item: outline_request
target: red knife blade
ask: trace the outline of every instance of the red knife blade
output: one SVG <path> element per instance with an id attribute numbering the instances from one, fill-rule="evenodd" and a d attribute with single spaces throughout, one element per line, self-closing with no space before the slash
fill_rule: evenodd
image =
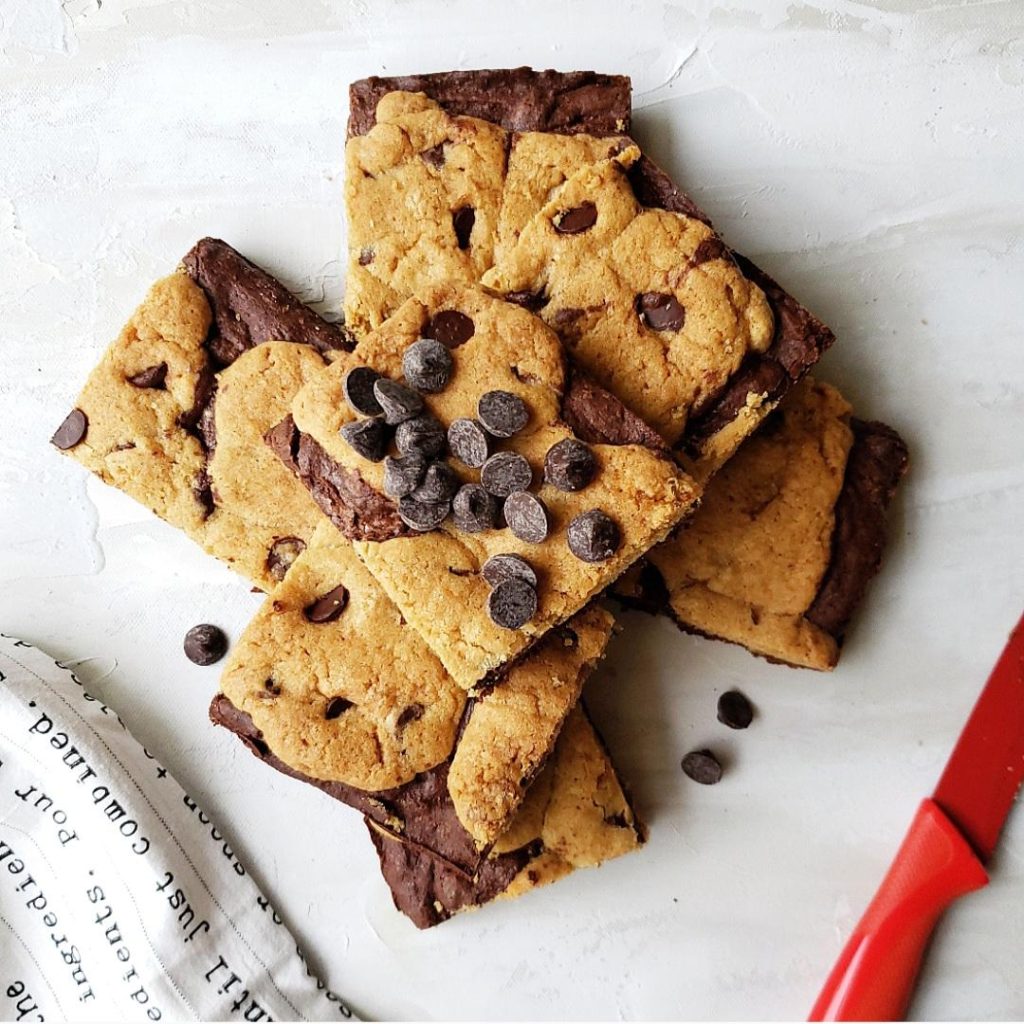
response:
<path id="1" fill-rule="evenodd" d="M 1024 776 L 1024 619 L 1022 615 L 989 678 L 952 753 L 933 797 L 922 802 L 908 833 L 876 895 L 848 941 L 811 1012 L 810 1021 L 902 1021 L 934 926 L 947 906 L 958 897 L 988 883 L 983 864 L 991 855 Z"/>

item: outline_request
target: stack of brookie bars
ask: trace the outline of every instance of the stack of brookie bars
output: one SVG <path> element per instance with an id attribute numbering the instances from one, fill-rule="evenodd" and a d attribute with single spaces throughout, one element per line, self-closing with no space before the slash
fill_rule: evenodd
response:
<path id="1" fill-rule="evenodd" d="M 771 659 L 818 670 L 834 667 L 848 620 L 880 562 L 886 507 L 906 466 L 906 449 L 892 429 L 856 419 L 836 389 L 807 375 L 834 335 L 779 285 L 720 239 L 701 210 L 630 139 L 630 81 L 625 77 L 519 69 L 362 80 L 351 87 L 345 186 L 350 251 L 343 325 L 327 322 L 223 241 L 203 238 L 146 297 L 96 368 L 53 442 L 106 481 L 144 503 L 268 594 L 231 654 L 210 714 L 267 764 L 362 812 L 396 905 L 421 927 L 638 848 L 645 832 L 580 698 L 584 683 L 600 660 L 615 626 L 602 594 L 671 616 L 686 631 L 735 642 Z"/>

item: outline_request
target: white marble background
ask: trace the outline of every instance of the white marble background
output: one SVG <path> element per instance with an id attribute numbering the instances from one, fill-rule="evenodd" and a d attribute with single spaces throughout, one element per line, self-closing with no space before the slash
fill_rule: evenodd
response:
<path id="1" fill-rule="evenodd" d="M 727 3 L 363 0 L 0 0 L 0 626 L 83 664 L 93 685 L 221 823 L 333 986 L 366 1015 L 492 1018 L 801 1018 L 884 870 L 920 798 L 930 791 L 971 704 L 1024 601 L 1024 331 L 1024 3 L 923 0 L 731 0 Z M 181 537 L 52 452 L 46 442 L 95 360 L 154 278 L 167 272 L 199 235 L 221 235 L 329 312 L 342 294 L 341 168 L 347 82 L 365 74 L 518 64 L 626 72 L 634 78 L 638 136 L 708 210 L 729 241 L 758 260 L 836 328 L 840 340 L 820 368 L 865 414 L 897 425 L 912 446 L 914 467 L 895 509 L 889 561 L 856 625 L 840 668 L 830 678 L 771 666 L 736 649 L 681 636 L 667 623 L 632 615 L 591 690 L 596 714 L 653 830 L 646 850 L 523 899 L 419 933 L 393 911 L 359 818 L 266 770 L 205 718 L 217 671 L 191 667 L 179 653 L 182 633 L 198 619 L 223 623 L 236 637 L 259 599 Z M 997 856 L 991 887 L 963 901 L 943 924 L 913 1011 L 918 1017 L 998 1019 L 1024 1014 L 1024 813 L 1015 814 Z M 716 693 L 738 684 L 755 699 L 761 715 L 747 734 L 729 734 L 713 720 Z M 718 788 L 697 788 L 678 769 L 682 753 L 710 742 L 728 758 L 729 772 Z"/>

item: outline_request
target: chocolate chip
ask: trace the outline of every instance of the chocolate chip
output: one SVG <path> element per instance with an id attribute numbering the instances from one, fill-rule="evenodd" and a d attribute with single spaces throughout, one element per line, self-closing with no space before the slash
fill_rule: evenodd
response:
<path id="1" fill-rule="evenodd" d="M 349 594 L 344 585 L 339 585 L 304 608 L 304 616 L 310 623 L 323 624 L 336 620 L 344 610 L 348 603 Z"/>
<path id="2" fill-rule="evenodd" d="M 475 533 L 494 528 L 497 523 L 499 507 L 497 499 L 478 484 L 468 483 L 459 488 L 453 500 L 452 507 L 453 519 L 457 528 L 468 533 Z"/>
<path id="3" fill-rule="evenodd" d="M 471 234 L 475 221 L 475 209 L 470 206 L 463 206 L 453 212 L 452 217 L 453 228 L 456 236 L 458 246 L 461 251 L 469 248 Z"/>
<path id="4" fill-rule="evenodd" d="M 390 425 L 397 425 L 421 414 L 424 407 L 422 397 L 414 390 L 395 381 L 382 377 L 373 384 L 374 396 L 383 410 L 385 421 Z"/>
<path id="5" fill-rule="evenodd" d="M 513 535 L 527 543 L 540 544 L 547 538 L 549 527 L 547 509 L 541 499 L 526 491 L 517 491 L 509 495 L 504 504 L 503 511 L 506 522 Z"/>
<path id="6" fill-rule="evenodd" d="M 636 301 L 636 310 L 642 322 L 653 331 L 679 331 L 685 322 L 685 309 L 674 296 L 666 293 L 649 292 L 638 295 Z"/>
<path id="7" fill-rule="evenodd" d="M 396 721 L 396 730 L 402 730 L 414 721 L 421 719 L 425 711 L 424 706 L 418 703 L 414 703 L 403 709 Z"/>
<path id="8" fill-rule="evenodd" d="M 404 352 L 402 362 L 403 374 L 407 383 L 421 392 L 430 393 L 442 392 L 450 380 L 454 365 L 450 350 L 435 339 L 421 339 L 410 345 Z"/>
<path id="9" fill-rule="evenodd" d="M 528 461 L 521 454 L 509 452 L 498 452 L 487 459 L 481 470 L 481 483 L 488 492 L 500 498 L 505 498 L 514 492 L 528 489 L 532 481 L 532 471 Z"/>
<path id="10" fill-rule="evenodd" d="M 620 545 L 621 537 L 619 527 L 609 516 L 599 509 L 594 509 L 576 516 L 570 523 L 567 530 L 568 545 L 573 554 L 581 560 L 590 563 L 602 562 L 612 557 Z"/>
<path id="11" fill-rule="evenodd" d="M 422 415 L 409 420 L 399 425 L 396 432 L 396 446 L 402 455 L 415 454 L 429 459 L 439 457 L 444 453 L 446 444 L 446 433 L 442 424 L 435 418 L 429 415 Z"/>
<path id="12" fill-rule="evenodd" d="M 139 389 L 164 389 L 168 368 L 166 362 L 161 362 L 126 378 L 129 384 Z"/>
<path id="13" fill-rule="evenodd" d="M 469 340 L 475 332 L 475 326 L 473 320 L 468 316 L 456 310 L 447 310 L 435 314 L 426 324 L 423 331 L 424 337 L 436 340 L 450 348 L 455 348 Z"/>
<path id="14" fill-rule="evenodd" d="M 281 695 L 282 689 L 280 685 L 276 683 L 273 677 L 268 677 L 264 682 L 262 691 L 257 691 L 256 696 L 263 700 L 271 700 Z"/>
<path id="15" fill-rule="evenodd" d="M 363 247 L 360 251 L 358 262 L 360 266 L 366 266 L 372 263 L 375 257 L 375 251 L 370 247 Z"/>
<path id="16" fill-rule="evenodd" d="M 527 291 L 515 291 L 506 293 L 504 297 L 506 301 L 515 304 L 535 313 L 544 308 L 549 299 L 543 290 L 533 292 Z"/>
<path id="17" fill-rule="evenodd" d="M 379 462 L 384 458 L 390 438 L 391 432 L 382 416 L 354 421 L 342 427 L 340 433 L 344 440 L 361 456 L 373 462 Z"/>
<path id="18" fill-rule="evenodd" d="M 445 164 L 444 142 L 421 152 L 420 157 L 427 165 L 435 169 L 439 169 Z"/>
<path id="19" fill-rule="evenodd" d="M 567 626 L 563 625 L 552 630 L 552 634 L 560 643 L 563 648 L 569 650 L 575 650 L 579 644 L 579 636 L 574 630 Z"/>
<path id="20" fill-rule="evenodd" d="M 460 418 L 453 421 L 448 428 L 447 435 L 448 446 L 454 456 L 467 466 L 480 469 L 489 455 L 489 437 L 478 421 L 468 418 Z"/>
<path id="21" fill-rule="evenodd" d="M 574 438 L 565 438 L 551 447 L 545 456 L 544 469 L 544 481 L 560 490 L 567 492 L 576 492 L 586 487 L 593 479 L 597 469 L 597 463 L 593 452 L 589 446 Z"/>
<path id="22" fill-rule="evenodd" d="M 446 463 L 441 461 L 431 463 L 427 466 L 422 483 L 412 493 L 412 497 L 421 502 L 432 503 L 450 503 L 459 487 L 459 478 L 453 469 Z"/>
<path id="23" fill-rule="evenodd" d="M 428 532 L 440 526 L 450 511 L 451 506 L 450 502 L 421 502 L 410 495 L 403 497 L 399 500 L 398 513 L 403 522 L 412 529 L 418 532 Z"/>
<path id="24" fill-rule="evenodd" d="M 306 543 L 301 539 L 291 535 L 275 539 L 268 552 L 265 565 L 270 575 L 278 581 L 283 580 L 288 570 L 296 559 L 306 549 Z"/>
<path id="25" fill-rule="evenodd" d="M 367 416 L 375 416 L 380 415 L 384 412 L 374 394 L 374 385 L 381 376 L 377 371 L 365 366 L 359 366 L 350 370 L 346 375 L 343 382 L 343 389 L 346 400 L 349 405 L 356 413 Z"/>
<path id="26" fill-rule="evenodd" d="M 356 705 L 350 700 L 340 697 L 334 697 L 329 700 L 325 709 L 324 718 L 327 720 L 333 720 L 338 718 L 346 711 Z"/>
<path id="27" fill-rule="evenodd" d="M 226 653 L 228 645 L 227 637 L 222 630 L 212 624 L 200 624 L 189 629 L 185 636 L 183 645 L 185 654 L 190 661 L 201 666 L 207 666 L 218 662 Z"/>
<path id="28" fill-rule="evenodd" d="M 712 785 L 718 783 L 721 779 L 723 772 L 721 764 L 711 751 L 706 749 L 689 753 L 682 759 L 682 768 L 685 774 L 694 781 L 704 785 Z"/>
<path id="29" fill-rule="evenodd" d="M 695 266 L 713 260 L 727 257 L 728 250 L 722 241 L 715 236 L 701 241 L 690 260 L 690 265 Z"/>
<path id="30" fill-rule="evenodd" d="M 519 578 L 510 578 L 499 583 L 489 595 L 487 603 L 488 614 L 494 623 L 506 629 L 517 629 L 530 620 L 536 612 L 538 603 L 536 591 L 528 582 Z"/>
<path id="31" fill-rule="evenodd" d="M 483 394 L 478 403 L 478 417 L 480 422 L 489 433 L 499 438 L 509 438 L 524 428 L 529 420 L 529 410 L 522 398 L 506 391 L 494 390 Z"/>
<path id="32" fill-rule="evenodd" d="M 528 583 L 531 587 L 536 588 L 538 583 L 538 578 L 535 571 L 526 559 L 514 554 L 499 554 L 491 557 L 482 565 L 481 573 L 486 582 L 495 587 L 506 580 L 511 579 L 520 579 Z"/>
<path id="33" fill-rule="evenodd" d="M 731 729 L 746 729 L 751 724 L 754 714 L 752 705 L 746 696 L 739 691 L 733 690 L 722 694 L 719 698 L 717 706 L 717 720 Z"/>
<path id="34" fill-rule="evenodd" d="M 396 499 L 412 493 L 420 484 L 427 467 L 427 459 L 417 454 L 410 454 L 396 457 L 388 456 L 384 459 L 383 491 L 386 495 Z"/>
<path id="35" fill-rule="evenodd" d="M 88 426 L 88 420 L 86 414 L 81 410 L 75 407 L 67 416 L 52 436 L 51 443 L 60 450 L 67 450 L 75 446 L 82 441 L 86 434 Z"/>
<path id="36" fill-rule="evenodd" d="M 592 201 L 585 201 L 580 206 L 563 211 L 556 215 L 553 225 L 556 231 L 563 234 L 577 234 L 587 230 L 597 222 L 597 207 Z"/>

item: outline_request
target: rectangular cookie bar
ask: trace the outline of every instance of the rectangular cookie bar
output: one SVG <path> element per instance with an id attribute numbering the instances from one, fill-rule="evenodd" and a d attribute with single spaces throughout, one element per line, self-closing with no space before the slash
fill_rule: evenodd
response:
<path id="1" fill-rule="evenodd" d="M 213 720 L 237 733 L 258 756 L 295 777 L 309 779 L 332 796 L 360 810 L 382 828 L 470 876 L 509 825 L 534 778 L 540 773 L 587 677 L 604 653 L 614 622 L 607 612 L 595 606 L 579 613 L 563 627 L 552 632 L 496 686 L 472 699 L 455 683 L 354 554 L 351 544 L 325 521 L 267 599 L 229 655 L 211 711 Z"/>
<path id="2" fill-rule="evenodd" d="M 532 96 L 556 87 L 550 73 L 486 71 L 364 80 L 351 85 L 346 197 L 349 221 L 349 264 L 345 315 L 357 334 L 379 325 L 409 295 L 440 278 L 471 283 L 486 266 L 485 283 L 537 311 L 561 335 L 582 368 L 665 436 L 697 479 L 708 478 L 832 342 L 833 333 L 758 268 L 726 247 L 697 206 L 646 156 L 617 159 L 629 194 L 606 195 L 610 223 L 601 216 L 603 246 L 595 247 L 586 220 L 595 198 L 583 195 L 587 184 L 611 184 L 586 177 L 587 169 L 628 149 L 628 91 L 620 80 L 589 83 L 585 118 L 544 120 L 542 104 L 519 104 L 515 88 L 480 96 L 504 74 L 514 74 L 521 90 L 532 80 Z M 557 202 L 558 194 L 577 173 L 585 175 L 572 186 L 580 203 Z M 534 230 L 525 244 L 518 237 L 532 219 L 546 219 L 546 231 Z M 575 209 L 563 232 L 554 224 Z M 615 271 L 622 260 L 629 273 Z"/>
<path id="3" fill-rule="evenodd" d="M 885 513 L 908 463 L 906 446 L 889 426 L 852 417 L 850 406 L 834 387 L 807 376 L 789 395 L 707 486 L 701 507 L 681 534 L 650 552 L 644 565 L 619 582 L 615 592 L 627 603 L 670 615 L 685 630 L 743 645 L 755 654 L 796 666 L 825 670 L 835 667 L 847 625 L 880 563 L 885 540 Z"/>
<path id="4" fill-rule="evenodd" d="M 53 436 L 53 444 L 115 487 L 139 501 L 263 589 L 274 586 L 321 518 L 315 504 L 261 441 L 263 434 L 286 414 L 293 396 L 334 353 L 353 346 L 345 331 L 325 321 L 224 242 L 206 238 L 189 251 L 177 272 L 157 282 L 93 371 L 73 409 Z"/>
<path id="5" fill-rule="evenodd" d="M 420 633 L 454 679 L 467 690 L 495 677 L 545 634 L 588 603 L 691 511 L 698 495 L 695 486 L 658 444 L 644 445 L 652 433 L 610 397 L 590 388 L 594 401 L 579 403 L 583 390 L 570 387 L 563 352 L 557 337 L 536 317 L 477 288 L 438 286 L 407 302 L 387 322 L 313 378 L 291 404 L 296 437 L 270 436 L 330 515 L 341 504 L 335 523 L 355 539 L 356 551 L 407 620 Z M 351 506 L 319 487 L 324 478 L 352 481 L 356 473 L 358 487 L 376 493 L 375 510 L 391 505 L 390 515 L 374 512 L 372 524 L 387 520 L 391 530 L 368 536 Z M 409 356 L 424 345 L 447 365 L 442 385 L 415 392 L 398 381 L 411 379 Z M 637 444 L 584 443 L 592 426 L 610 418 L 630 425 Z M 518 558 L 519 576 L 515 580 L 490 577 L 491 558 L 511 556 Z M 470 431 L 472 452 L 451 440 L 451 459 L 444 459 L 454 428 Z M 356 397 L 353 381 L 374 379 L 372 393 Z M 574 402 L 583 406 L 580 417 L 584 438 L 572 428 Z M 413 479 L 386 477 L 413 462 Z M 571 480 L 566 458 L 586 475 Z M 303 452 L 302 437 L 312 446 L 313 469 Z"/>

